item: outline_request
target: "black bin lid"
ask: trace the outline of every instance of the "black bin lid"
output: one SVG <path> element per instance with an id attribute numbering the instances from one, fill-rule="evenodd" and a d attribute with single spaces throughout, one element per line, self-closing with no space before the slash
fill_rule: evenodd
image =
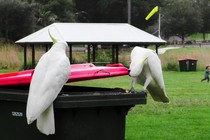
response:
<path id="1" fill-rule="evenodd" d="M 54 102 L 54 107 L 57 108 L 72 108 L 91 107 L 112 106 L 123 106 L 141 104 L 146 104 L 146 94 L 144 93 L 132 94 L 126 92 L 125 90 L 117 88 L 118 89 L 108 88 L 87 87 L 75 86 L 64 86 L 61 92 L 58 96 Z M 20 86 L 16 87 L 12 86 L 14 87 L 1 87 L 0 90 L 0 100 L 11 101 L 15 101 L 27 103 L 28 91 L 29 87 L 27 86 Z"/>

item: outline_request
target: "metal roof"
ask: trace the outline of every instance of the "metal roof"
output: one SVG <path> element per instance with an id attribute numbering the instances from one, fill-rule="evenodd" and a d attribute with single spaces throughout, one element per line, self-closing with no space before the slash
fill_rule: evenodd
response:
<path id="1" fill-rule="evenodd" d="M 50 39 L 48 31 L 50 31 L 50 32 L 54 38 L 60 39 L 64 39 L 67 43 L 72 44 L 126 44 L 164 44 L 167 42 L 157 37 L 137 28 L 129 24 L 125 23 L 54 23 L 50 25 L 31 34 L 17 41 L 16 42 L 16 43 L 21 44 L 48 44 L 52 43 L 51 39 Z"/>

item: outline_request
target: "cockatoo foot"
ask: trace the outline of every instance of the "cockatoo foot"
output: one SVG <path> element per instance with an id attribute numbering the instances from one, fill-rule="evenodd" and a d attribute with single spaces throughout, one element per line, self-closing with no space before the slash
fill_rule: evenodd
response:
<path id="1" fill-rule="evenodd" d="M 135 94 L 136 93 L 134 89 L 135 88 L 131 88 L 128 93 Z"/>
<path id="2" fill-rule="evenodd" d="M 147 95 L 147 91 L 143 90 L 140 91 L 135 93 L 138 94 L 142 94 Z"/>

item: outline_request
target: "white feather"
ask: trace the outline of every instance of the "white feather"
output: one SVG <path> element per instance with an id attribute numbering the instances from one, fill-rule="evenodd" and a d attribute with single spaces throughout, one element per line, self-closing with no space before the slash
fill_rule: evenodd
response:
<path id="1" fill-rule="evenodd" d="M 159 58 L 155 52 L 149 49 L 139 47 L 135 47 L 132 51 L 131 53 L 131 57 L 130 72 L 129 74 L 132 78 L 132 85 L 131 89 L 135 90 L 134 89 L 134 85 L 137 83 L 143 85 L 143 89 L 145 90 L 147 89 L 155 101 L 161 101 L 166 103 L 170 101 L 169 100 L 166 94 L 164 81 L 162 71 L 161 63 Z"/>
<path id="2" fill-rule="evenodd" d="M 37 119 L 37 127 L 40 131 L 41 132 L 47 135 L 56 133 L 55 132 L 54 119 L 53 106 L 53 102 L 56 98 L 61 90 L 63 86 L 66 82 L 70 73 L 70 63 L 65 51 L 68 46 L 67 47 L 65 43 L 55 43 L 50 50 L 41 57 L 35 69 L 33 74 L 32 79 L 30 86 L 28 99 L 27 104 L 26 115 L 28 124 L 30 124 L 35 120 Z"/>

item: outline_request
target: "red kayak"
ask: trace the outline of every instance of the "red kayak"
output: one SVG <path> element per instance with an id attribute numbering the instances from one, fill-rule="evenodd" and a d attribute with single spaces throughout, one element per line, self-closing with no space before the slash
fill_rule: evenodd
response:
<path id="1" fill-rule="evenodd" d="M 74 82 L 86 80 L 90 80 L 95 79 L 112 77 L 117 76 L 128 75 L 128 69 L 121 64 L 109 64 L 106 66 L 95 66 L 94 64 L 90 63 L 86 63 L 84 64 L 72 64 L 71 67 L 71 74 L 67 82 Z M 32 75 L 34 71 L 34 69 L 30 69 L 32 70 L 27 70 L 18 72 L 14 72 L 10 73 L 0 74 L 0 86 L 19 85 L 29 85 L 31 81 Z"/>

